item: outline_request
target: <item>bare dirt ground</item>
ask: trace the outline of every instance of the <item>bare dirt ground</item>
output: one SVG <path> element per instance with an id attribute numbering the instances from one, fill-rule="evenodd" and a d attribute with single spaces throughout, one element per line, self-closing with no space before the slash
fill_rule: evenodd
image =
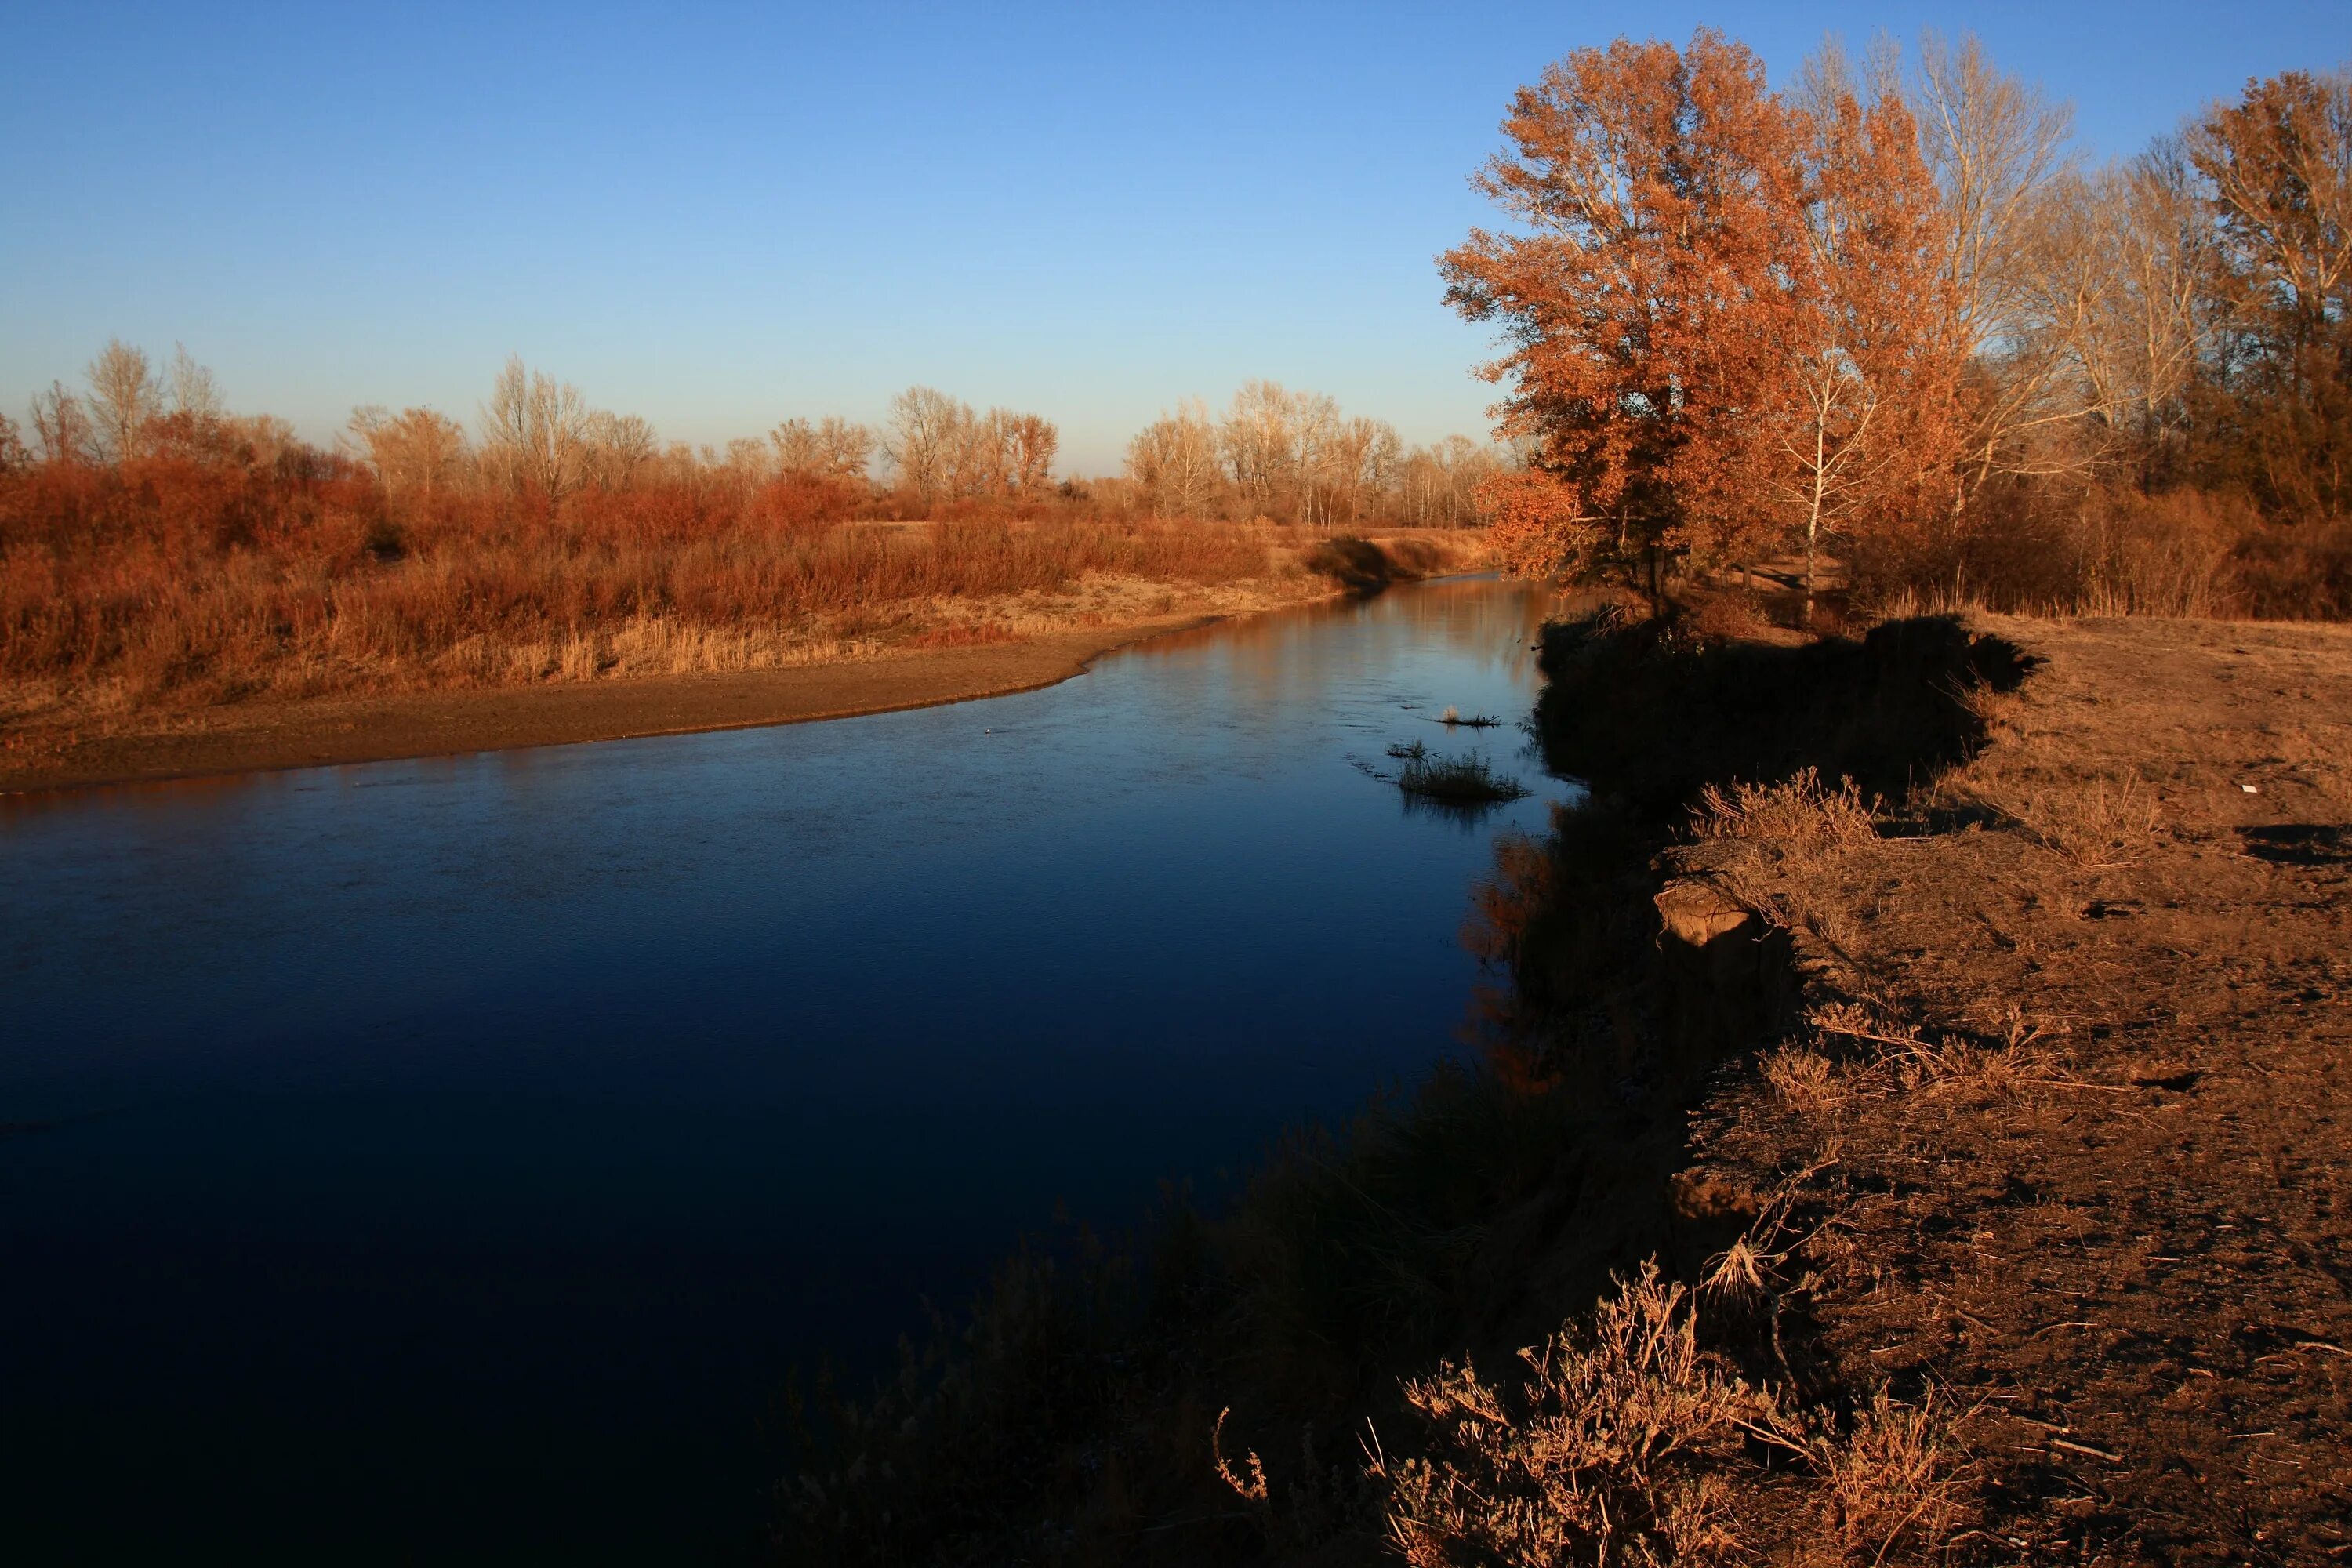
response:
<path id="1" fill-rule="evenodd" d="M 1974 619 L 2045 662 L 2012 696 L 1979 696 L 1991 744 L 1867 832 L 1770 815 L 1686 854 L 1685 866 L 1764 909 L 1793 934 L 1810 1021 L 1796 1038 L 1697 1113 L 1690 1183 L 1751 1192 L 1823 1380 L 1856 1391 L 1882 1387 L 1951 1418 L 1978 1500 L 1974 1525 L 1942 1543 L 1954 1561 L 2107 1563 L 2334 1563 L 2352 1561 L 2352 627 L 2158 621 L 2031 621 Z"/>

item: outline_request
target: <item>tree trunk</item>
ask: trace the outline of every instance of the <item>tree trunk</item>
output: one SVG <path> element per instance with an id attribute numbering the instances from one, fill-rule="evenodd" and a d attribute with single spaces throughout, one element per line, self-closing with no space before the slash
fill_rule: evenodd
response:
<path id="1" fill-rule="evenodd" d="M 1808 519 L 1804 574 L 1805 586 L 1803 620 L 1806 629 L 1811 630 L 1815 614 L 1815 567 L 1818 528 L 1818 511 Z"/>

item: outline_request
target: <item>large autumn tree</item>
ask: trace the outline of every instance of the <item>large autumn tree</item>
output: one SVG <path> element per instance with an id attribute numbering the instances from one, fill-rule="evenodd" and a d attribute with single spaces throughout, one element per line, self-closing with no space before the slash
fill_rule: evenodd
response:
<path id="1" fill-rule="evenodd" d="M 1479 229 L 1441 259 L 1451 302 L 1467 317 L 1500 326 L 1507 351 L 1483 372 L 1507 387 L 1499 432 L 1530 453 L 1527 469 L 1489 485 L 1497 548 L 1521 571 L 1591 573 L 1677 554 L 1717 564 L 1823 534 L 1899 505 L 1949 453 L 1944 432 L 1960 348 L 1941 273 L 1937 198 L 1910 117 L 1891 86 L 1863 97 L 1838 68 L 1816 72 L 1803 104 L 1769 92 L 1760 63 L 1741 45 L 1703 30 L 1685 47 L 1625 40 L 1570 55 L 1517 94 L 1504 128 L 1510 143 L 1475 180 L 1512 221 L 1508 233 Z"/>
<path id="2" fill-rule="evenodd" d="M 1729 469 L 1744 458 L 1738 417 L 1754 404 L 1787 301 L 1778 277 L 1793 242 L 1796 126 L 1787 108 L 1768 92 L 1760 62 L 1741 45 L 1704 30 L 1684 50 L 1656 40 L 1577 50 L 1517 93 L 1504 129 L 1510 143 L 1474 182 L 1513 222 L 1512 233 L 1477 229 L 1441 259 L 1450 302 L 1470 319 L 1498 324 L 1508 350 L 1483 372 L 1508 387 L 1497 432 L 1529 453 L 1528 468 L 1489 489 L 1497 548 L 1523 571 L 1589 571 L 1636 563 L 1664 548 L 1737 552 L 1751 531 L 1724 505 L 1695 503 L 1729 493 Z"/>
<path id="3" fill-rule="evenodd" d="M 1796 113 L 1803 128 L 1798 230 L 1803 243 L 1788 257 L 1784 276 L 1787 301 L 1780 333 L 1766 351 L 1765 385 L 1748 416 L 1756 460 L 1739 468 L 1727 505 L 1758 508 L 1802 543 L 1807 615 L 1811 616 L 1820 552 L 1831 536 L 1864 529 L 1899 531 L 1906 518 L 1935 515 L 1948 503 L 1952 463 L 1963 437 L 1958 392 L 1968 348 L 1953 276 L 1941 261 L 1948 225 L 1912 117 L 1886 70 L 1874 91 L 1858 90 L 1840 57 L 1828 52 L 1809 65 Z"/>

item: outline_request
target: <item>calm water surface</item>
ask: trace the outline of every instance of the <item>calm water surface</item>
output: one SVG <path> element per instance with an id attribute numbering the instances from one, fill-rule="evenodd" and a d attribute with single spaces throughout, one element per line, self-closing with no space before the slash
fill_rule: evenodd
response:
<path id="1" fill-rule="evenodd" d="M 1518 720 L 1532 703 L 1538 598 L 1515 584 L 1460 580 L 1152 642 L 1051 690 L 932 710 L 789 727 L 0 801 L 0 1521 L 27 1562 L 114 1558 L 142 1545 L 247 1560 L 690 1560 L 740 1553 L 755 1536 L 772 1462 L 760 1426 L 790 1366 L 826 1349 L 875 1356 L 1056 1210 L 1116 1224 L 1141 1214 L 1163 1177 L 1213 1186 L 1293 1122 L 1336 1115 L 1449 1051 L 1475 974 L 1455 937 L 1497 830 L 1540 826 L 1550 783 L 1507 727 L 1474 738 L 1539 793 L 1473 824 L 1418 810 L 1359 768 L 1394 739 L 1464 748 L 1429 721 L 1446 703 Z"/>

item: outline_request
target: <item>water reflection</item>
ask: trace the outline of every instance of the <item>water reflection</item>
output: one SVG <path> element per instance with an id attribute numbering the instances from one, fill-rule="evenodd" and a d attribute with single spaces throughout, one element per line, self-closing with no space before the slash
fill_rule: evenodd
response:
<path id="1" fill-rule="evenodd" d="M 1538 795 L 1470 824 L 1426 816 L 1352 766 L 1444 710 L 1525 713 L 1540 601 L 1514 584 L 1450 582 L 1183 635 L 1114 655 L 1080 680 L 1024 697 L 819 724 L 2 801 L 0 1122 L 29 1130 L 1 1140 L 0 1504 L 37 1558 L 69 1538 L 97 1554 L 241 1543 L 248 1559 L 350 1555 L 355 1519 L 386 1555 L 705 1556 L 751 1538 L 770 1465 L 755 1438 L 762 1403 L 812 1345 L 885 1346 L 1056 1206 L 1112 1221 L 1142 1206 L 1165 1175 L 1215 1182 L 1292 1120 L 1342 1111 L 1380 1081 L 1417 1077 L 1448 1044 L 1476 973 L 1455 932 L 1496 830 L 1536 831 L 1562 788 L 1513 760 Z"/>

